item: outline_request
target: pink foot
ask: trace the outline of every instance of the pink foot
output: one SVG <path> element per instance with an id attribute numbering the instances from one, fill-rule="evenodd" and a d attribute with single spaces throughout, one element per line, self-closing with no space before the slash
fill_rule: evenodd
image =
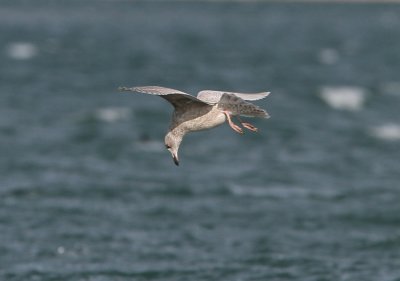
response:
<path id="1" fill-rule="evenodd" d="M 258 132 L 258 128 L 257 128 L 251 124 L 246 122 L 244 122 L 238 117 L 240 116 L 236 116 L 239 121 L 243 127 L 249 130 L 254 132 Z"/>
<path id="2" fill-rule="evenodd" d="M 254 132 L 258 132 L 258 128 L 256 128 L 256 127 L 249 123 L 243 122 L 245 123 L 241 123 L 245 129 L 246 127 L 247 129 L 252 131 Z"/>
<path id="3" fill-rule="evenodd" d="M 231 116 L 229 112 L 224 112 L 226 111 L 222 112 L 226 115 L 228 123 L 233 130 L 240 134 L 243 134 L 243 129 L 241 128 L 237 125 L 231 120 Z"/>

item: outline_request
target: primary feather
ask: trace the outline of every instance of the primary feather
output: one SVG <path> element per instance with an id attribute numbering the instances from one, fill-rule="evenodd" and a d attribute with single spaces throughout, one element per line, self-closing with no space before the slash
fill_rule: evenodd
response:
<path id="1" fill-rule="evenodd" d="M 251 93 L 242 93 L 234 92 L 222 91 L 206 90 L 202 90 L 204 91 L 200 91 L 197 95 L 197 98 L 203 101 L 210 103 L 216 103 L 222 98 L 223 94 L 229 94 L 234 95 L 244 100 L 246 100 L 250 101 L 263 99 L 269 95 L 269 92 Z"/>

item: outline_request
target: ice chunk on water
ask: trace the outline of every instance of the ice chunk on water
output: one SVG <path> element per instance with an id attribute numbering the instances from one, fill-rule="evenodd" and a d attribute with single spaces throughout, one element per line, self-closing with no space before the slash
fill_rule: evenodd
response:
<path id="1" fill-rule="evenodd" d="M 385 140 L 394 141 L 399 141 L 400 139 L 400 125 L 392 123 L 388 123 L 380 126 L 375 127 L 370 130 L 371 135 L 377 138 Z"/>
<path id="2" fill-rule="evenodd" d="M 9 45 L 6 50 L 7 55 L 11 58 L 19 60 L 25 60 L 30 59 L 36 55 L 38 51 L 37 52 L 37 48 L 34 44 L 27 42 L 14 42 Z"/>
<path id="3" fill-rule="evenodd" d="M 337 62 L 339 58 L 339 54 L 335 49 L 329 48 L 325 48 L 321 50 L 320 51 L 318 54 L 318 58 L 321 63 L 329 65 L 333 64 Z"/>
<path id="4" fill-rule="evenodd" d="M 109 107 L 105 108 L 101 108 L 96 110 L 96 117 L 100 120 L 111 123 L 117 121 L 121 120 L 125 120 L 129 118 L 130 114 L 131 113 L 129 108 L 119 107 Z"/>
<path id="5" fill-rule="evenodd" d="M 65 253 L 65 248 L 63 246 L 59 246 L 57 249 L 57 253 L 61 255 Z"/>
<path id="6" fill-rule="evenodd" d="M 323 87 L 320 93 L 321 98 L 330 106 L 336 109 L 354 111 L 360 110 L 364 105 L 367 94 L 366 90 L 360 87 L 350 86 L 340 86 L 338 87 Z"/>

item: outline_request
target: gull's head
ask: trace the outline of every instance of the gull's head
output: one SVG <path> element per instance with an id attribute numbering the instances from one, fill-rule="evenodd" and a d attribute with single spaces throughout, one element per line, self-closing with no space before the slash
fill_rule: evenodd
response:
<path id="1" fill-rule="evenodd" d="M 174 162 L 178 167 L 179 164 L 178 153 L 179 147 L 182 139 L 183 138 L 169 132 L 165 137 L 165 145 L 167 149 L 171 154 Z"/>

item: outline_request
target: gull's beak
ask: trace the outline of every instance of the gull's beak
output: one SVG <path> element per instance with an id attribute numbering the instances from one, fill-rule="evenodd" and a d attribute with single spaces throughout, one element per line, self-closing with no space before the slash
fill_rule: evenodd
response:
<path id="1" fill-rule="evenodd" d="M 174 160 L 175 165 L 179 166 L 179 161 L 177 155 L 172 154 L 174 155 L 172 156 L 173 158 L 173 162 Z"/>
<path id="2" fill-rule="evenodd" d="M 179 160 L 177 155 L 178 154 L 174 152 L 170 149 L 168 149 L 170 152 L 172 156 L 173 160 L 175 164 L 175 165 L 179 166 Z"/>

